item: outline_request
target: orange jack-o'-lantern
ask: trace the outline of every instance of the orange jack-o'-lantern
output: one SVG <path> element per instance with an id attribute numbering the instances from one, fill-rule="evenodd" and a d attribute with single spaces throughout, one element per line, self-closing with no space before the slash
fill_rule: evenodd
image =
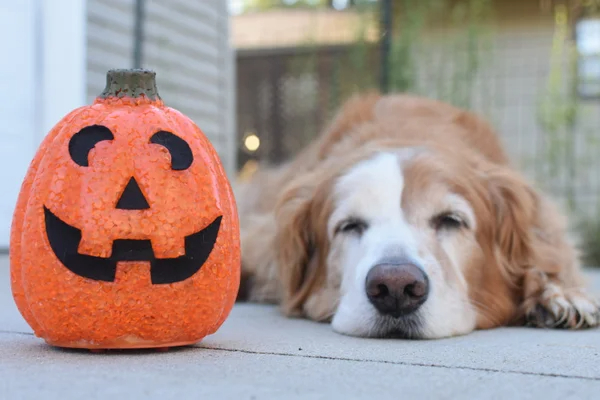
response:
<path id="1" fill-rule="evenodd" d="M 115 348 L 168 347 L 195 343 L 218 329 L 230 312 L 239 287 L 240 259 L 238 215 L 230 186 L 215 150 L 197 126 L 181 113 L 164 105 L 157 92 L 154 72 L 143 70 L 113 70 L 108 73 L 106 90 L 91 105 L 74 110 L 55 126 L 45 138 L 33 160 L 22 186 L 13 219 L 10 250 L 12 291 L 18 308 L 35 333 L 52 345 L 96 349 Z"/>

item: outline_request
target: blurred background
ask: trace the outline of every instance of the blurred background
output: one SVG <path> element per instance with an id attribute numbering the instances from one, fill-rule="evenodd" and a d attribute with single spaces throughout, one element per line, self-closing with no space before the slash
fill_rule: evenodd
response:
<path id="1" fill-rule="evenodd" d="M 293 156 L 322 129 L 343 101 L 354 93 L 374 89 L 383 92 L 411 92 L 435 98 L 481 113 L 496 127 L 513 161 L 539 186 L 552 195 L 571 216 L 573 230 L 582 241 L 586 264 L 600 266 L 600 0 L 65 0 L 0 0 L 0 135 L 0 176 L 5 187 L 0 198 L 0 248 L 7 248 L 13 208 L 25 172 L 43 136 L 72 108 L 91 103 L 104 87 L 107 69 L 141 67 L 156 70 L 159 91 L 166 103 L 191 117 L 213 142 L 232 181 L 248 179 L 260 163 L 277 164 Z"/>

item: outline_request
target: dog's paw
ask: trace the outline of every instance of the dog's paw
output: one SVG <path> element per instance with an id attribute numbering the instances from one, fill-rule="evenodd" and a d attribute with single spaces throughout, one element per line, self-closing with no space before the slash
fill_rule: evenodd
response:
<path id="1" fill-rule="evenodd" d="M 539 296 L 531 304 L 528 308 L 525 313 L 527 325 L 540 328 L 584 329 L 599 326 L 600 324 L 600 305 L 597 300 L 591 296 L 582 289 L 563 289 L 559 286 L 553 283 L 547 283 L 544 289 Z"/>

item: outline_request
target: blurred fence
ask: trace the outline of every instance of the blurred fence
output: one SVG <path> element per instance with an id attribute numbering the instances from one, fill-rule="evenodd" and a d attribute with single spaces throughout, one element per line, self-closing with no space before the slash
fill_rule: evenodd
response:
<path id="1" fill-rule="evenodd" d="M 314 138 L 331 117 L 343 100 L 353 91 L 357 77 L 352 75 L 347 67 L 353 50 L 351 46 L 334 46 L 316 48 L 275 49 L 267 52 L 238 52 L 237 61 L 237 117 L 239 140 L 241 144 L 238 165 L 242 166 L 250 159 L 258 159 L 270 163 L 278 163 L 289 158 Z M 251 152 L 243 145 L 248 135 L 259 135 L 262 144 L 257 152 Z M 378 54 L 375 47 L 367 52 L 366 64 L 374 71 L 378 66 Z"/>
<path id="2" fill-rule="evenodd" d="M 551 2 L 506 0 L 497 2 L 482 0 L 463 0 L 462 14 L 454 9 L 439 9 L 436 23 L 428 23 L 425 13 L 432 0 L 424 0 L 421 8 L 400 16 L 400 28 L 394 32 L 388 68 L 391 90 L 412 92 L 440 99 L 478 112 L 490 120 L 500 134 L 512 158 L 532 180 L 555 196 L 564 207 L 580 216 L 596 212 L 600 206 L 600 112 L 600 21 L 594 12 L 585 13 L 566 2 L 555 4 Z M 271 37 L 269 44 L 259 48 L 239 50 L 237 56 L 237 86 L 238 164 L 243 174 L 254 167 L 254 160 L 278 163 L 291 157 L 322 129 L 340 104 L 352 93 L 378 87 L 381 57 L 379 44 L 357 38 L 356 42 L 344 45 L 275 46 Z M 586 54 L 582 40 L 583 35 L 590 50 Z"/>

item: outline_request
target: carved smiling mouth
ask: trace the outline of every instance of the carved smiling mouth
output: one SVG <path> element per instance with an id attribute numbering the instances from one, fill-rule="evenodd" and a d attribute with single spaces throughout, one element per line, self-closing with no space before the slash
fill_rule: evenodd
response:
<path id="1" fill-rule="evenodd" d="M 80 254 L 78 248 L 82 236 L 80 230 L 67 224 L 51 212 L 48 208 L 44 207 L 46 232 L 51 247 L 55 255 L 62 264 L 72 272 L 82 277 L 100 281 L 114 282 L 118 263 L 122 261 L 145 261 L 150 263 L 151 280 L 153 284 L 166 284 L 184 281 L 197 273 L 208 258 L 213 249 L 219 232 L 222 216 L 218 217 L 203 230 L 185 237 L 185 255 L 179 257 L 159 259 L 155 257 L 150 240 L 140 240 L 122 239 L 114 240 L 111 256 L 106 258 Z"/>

